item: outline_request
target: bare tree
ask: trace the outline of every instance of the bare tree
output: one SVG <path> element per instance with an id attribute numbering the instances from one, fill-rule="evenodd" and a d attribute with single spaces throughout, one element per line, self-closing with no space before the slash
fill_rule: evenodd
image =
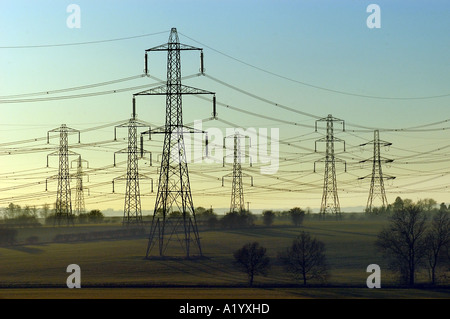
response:
<path id="1" fill-rule="evenodd" d="M 50 211 L 50 205 L 46 203 L 42 206 L 42 208 L 40 212 L 40 217 L 45 218 L 49 215 Z"/>
<path id="2" fill-rule="evenodd" d="M 291 219 L 295 226 L 298 226 L 302 224 L 305 215 L 305 211 L 298 207 L 293 207 L 295 208 L 290 209 L 289 213 L 291 217 Z"/>
<path id="3" fill-rule="evenodd" d="M 426 215 L 419 205 L 408 204 L 399 209 L 395 210 L 393 214 L 390 218 L 390 223 L 387 228 L 383 229 L 378 236 L 376 241 L 376 245 L 384 254 L 389 260 L 391 268 L 399 272 L 404 280 L 410 285 L 414 285 L 416 272 L 420 264 L 424 259 L 426 252 L 426 231 L 427 227 L 426 220 Z"/>
<path id="4" fill-rule="evenodd" d="M 270 267 L 270 258 L 266 254 L 266 248 L 262 247 L 256 242 L 245 244 L 242 248 L 234 252 L 235 264 L 248 274 L 249 284 L 252 287 L 255 274 L 256 275 L 261 275 L 266 276 L 268 271 Z"/>
<path id="5" fill-rule="evenodd" d="M 311 237 L 309 233 L 301 232 L 301 234 L 293 241 L 292 246 L 288 248 L 285 252 L 280 253 L 279 257 L 285 266 L 286 271 L 290 272 L 296 279 L 301 279 L 306 286 L 308 280 L 313 279 L 317 279 L 321 281 L 326 281 L 329 275 L 328 270 L 328 266 L 325 254 L 325 244 L 317 239 Z"/>
<path id="6" fill-rule="evenodd" d="M 424 198 L 426 199 L 422 199 L 417 202 L 417 205 L 419 205 L 423 207 L 423 211 L 424 210 L 429 213 L 436 207 L 437 203 L 434 199 L 428 198 Z"/>
<path id="7" fill-rule="evenodd" d="M 439 264 L 445 261 L 448 262 L 447 250 L 450 243 L 450 215 L 448 211 L 440 210 L 433 218 L 430 229 L 426 237 L 427 253 L 426 255 L 427 263 L 431 273 L 431 278 L 432 284 L 436 284 L 436 270 Z"/>
<path id="8" fill-rule="evenodd" d="M 263 218 L 263 222 L 265 226 L 271 226 L 273 223 L 275 217 L 275 213 L 271 210 L 266 210 L 262 212 Z"/>

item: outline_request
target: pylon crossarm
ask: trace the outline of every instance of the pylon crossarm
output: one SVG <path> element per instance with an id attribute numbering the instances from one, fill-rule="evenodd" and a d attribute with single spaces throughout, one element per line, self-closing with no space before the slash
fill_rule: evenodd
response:
<path id="1" fill-rule="evenodd" d="M 382 156 L 379 157 L 381 162 L 386 163 L 391 163 L 395 161 L 393 159 L 389 159 Z"/>
<path id="2" fill-rule="evenodd" d="M 140 133 L 141 135 L 154 134 L 163 134 L 170 133 L 175 134 L 177 133 L 172 130 L 168 130 L 166 125 L 164 125 L 159 127 L 145 131 Z M 187 126 L 183 125 L 172 125 L 173 128 L 182 128 L 187 129 L 186 131 L 182 131 L 182 133 L 187 133 L 185 134 L 192 133 L 200 133 L 207 134 L 207 131 L 201 130 Z"/>
<path id="3" fill-rule="evenodd" d="M 387 163 L 391 163 L 395 161 L 392 159 L 390 159 L 380 156 L 379 157 L 380 162 Z M 369 158 L 369 159 L 362 160 L 357 163 L 373 162 L 374 160 L 373 158 Z"/>
<path id="4" fill-rule="evenodd" d="M 358 146 L 363 146 L 373 144 L 379 144 L 381 146 L 390 146 L 393 144 L 390 142 L 380 140 L 376 141 L 372 140 L 372 141 L 361 144 Z"/>
<path id="5" fill-rule="evenodd" d="M 87 160 L 81 159 L 75 159 L 71 161 L 71 168 L 73 168 L 72 163 L 76 162 L 78 166 L 81 166 L 82 163 L 86 163 L 86 165 L 87 163 L 86 168 L 89 168 L 89 162 Z"/>
<path id="6" fill-rule="evenodd" d="M 191 127 L 183 125 L 184 126 L 180 126 L 182 127 L 188 130 L 189 131 L 183 131 L 183 133 L 200 133 L 207 134 L 207 131 L 201 130 Z"/>
<path id="7" fill-rule="evenodd" d="M 65 153 L 64 151 L 64 155 L 73 156 L 78 156 L 81 154 L 68 150 Z M 60 151 L 59 150 L 54 152 L 53 152 L 49 154 L 46 155 L 48 156 L 58 156 L 62 155 Z"/>
<path id="8" fill-rule="evenodd" d="M 166 95 L 166 84 L 145 90 L 138 93 L 135 93 L 134 96 L 143 95 Z"/>
<path id="9" fill-rule="evenodd" d="M 161 45 L 159 45 L 149 49 L 146 49 L 145 52 L 158 51 L 165 51 L 172 50 L 172 48 L 171 46 L 175 45 L 177 46 L 177 50 L 202 50 L 202 48 L 200 48 L 184 44 L 178 42 L 174 43 L 169 42 Z"/>
<path id="10" fill-rule="evenodd" d="M 184 85 L 180 85 L 175 92 L 170 88 L 171 87 L 166 85 L 163 85 L 156 87 L 134 94 L 137 95 L 169 95 L 190 94 L 210 94 L 215 95 L 215 93 L 213 92 Z"/>

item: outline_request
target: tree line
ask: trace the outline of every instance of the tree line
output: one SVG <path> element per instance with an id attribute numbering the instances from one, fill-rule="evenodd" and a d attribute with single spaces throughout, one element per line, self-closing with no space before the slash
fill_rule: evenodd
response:
<path id="1" fill-rule="evenodd" d="M 254 226 L 256 221 L 260 217 L 246 210 L 229 212 L 220 217 L 211 209 L 206 209 L 202 207 L 196 207 L 195 212 L 197 222 L 210 228 L 219 228 L 219 227 L 227 229 L 235 228 L 250 227 Z M 310 209 L 304 210 L 298 207 L 285 211 L 264 210 L 261 215 L 263 225 L 271 227 L 276 219 L 286 221 L 290 221 L 294 226 L 298 226 L 302 224 L 305 217 L 311 214 Z"/>
<path id="2" fill-rule="evenodd" d="M 40 208 L 27 205 L 23 207 L 14 203 L 10 203 L 9 205 L 1 210 L 3 216 L 2 220 L 5 225 L 17 226 L 21 227 L 42 226 L 38 218 L 44 219 L 44 223 L 48 225 L 53 225 L 55 218 L 55 208 L 51 209 L 49 204 L 45 204 Z M 93 209 L 93 210 L 75 215 L 73 215 L 73 222 L 82 224 L 87 223 L 98 223 L 103 221 L 104 217 L 103 213 L 97 209 Z"/>
<path id="3" fill-rule="evenodd" d="M 414 205 L 421 208 L 424 212 L 429 213 L 435 213 L 439 211 L 448 211 L 449 209 L 445 203 L 442 203 L 438 205 L 437 201 L 431 198 L 419 199 L 415 204 L 413 200 L 407 198 L 403 199 L 398 195 L 393 203 L 380 207 L 366 208 L 365 213 L 369 215 L 388 216 L 392 215 L 396 211 L 403 208 L 403 207 L 408 206 Z"/>

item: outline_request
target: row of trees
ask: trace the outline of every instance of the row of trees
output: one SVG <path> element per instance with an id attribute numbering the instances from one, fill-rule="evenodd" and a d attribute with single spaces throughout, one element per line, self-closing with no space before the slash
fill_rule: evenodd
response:
<path id="1" fill-rule="evenodd" d="M 303 222 L 304 219 L 307 212 L 304 210 L 298 207 L 294 207 L 288 211 L 276 212 L 272 210 L 266 210 L 262 212 L 263 224 L 266 226 L 271 226 L 276 218 L 282 219 L 285 220 L 290 220 L 293 224 L 295 226 L 300 226 Z"/>
<path id="2" fill-rule="evenodd" d="M 71 222 L 74 223 L 82 224 L 95 223 L 100 223 L 104 220 L 104 216 L 102 212 L 97 209 L 95 209 L 85 213 L 81 213 L 77 215 L 72 215 L 72 219 Z M 45 224 L 50 225 L 54 225 L 56 221 L 56 217 L 55 213 L 50 213 L 45 219 Z"/>
<path id="3" fill-rule="evenodd" d="M 373 215 L 390 216 L 396 211 L 405 207 L 409 206 L 414 205 L 418 207 L 425 212 L 430 214 L 439 212 L 440 211 L 449 211 L 450 209 L 445 203 L 438 204 L 436 200 L 429 198 L 421 199 L 414 203 L 413 200 L 407 198 L 403 199 L 398 196 L 392 204 L 389 204 L 385 207 L 375 207 L 370 210 L 366 209 L 365 213 Z"/>
<path id="4" fill-rule="evenodd" d="M 44 219 L 46 224 L 52 225 L 54 223 L 55 215 L 54 209 L 50 209 L 50 205 L 45 204 L 39 209 L 35 206 L 26 206 L 22 207 L 11 202 L 7 207 L 2 210 L 3 216 L 3 223 L 18 226 L 39 226 L 42 224 L 38 221 L 38 217 Z M 73 216 L 73 223 L 97 223 L 103 221 L 104 217 L 103 213 L 99 210 L 95 209 L 88 212 Z"/>
<path id="5" fill-rule="evenodd" d="M 25 206 L 23 209 L 20 205 L 16 205 L 11 202 L 7 207 L 3 209 L 3 219 L 6 224 L 12 224 L 24 226 L 32 226 L 41 225 L 38 221 L 38 213 L 39 211 L 36 206 Z"/>
<path id="6" fill-rule="evenodd" d="M 50 205 L 46 204 L 39 208 L 35 206 L 28 206 L 22 207 L 11 202 L 7 207 L 2 210 L 4 223 L 25 226 L 36 226 L 40 225 L 38 218 L 44 219 L 46 224 L 50 225 L 54 223 L 55 213 L 55 209 L 50 209 Z M 257 216 L 248 211 L 234 212 L 230 212 L 220 217 L 211 209 L 206 209 L 202 207 L 197 207 L 195 211 L 197 219 L 200 223 L 212 228 L 222 227 L 225 228 L 233 228 L 254 226 Z M 272 225 L 275 219 L 284 220 L 290 220 L 296 226 L 301 225 L 306 215 L 310 213 L 309 209 L 306 211 L 298 207 L 285 211 L 277 211 L 269 210 L 263 211 L 262 217 L 264 225 L 268 226 Z M 73 216 L 73 222 L 82 224 L 87 223 L 96 223 L 104 221 L 104 216 L 100 210 L 90 210 L 92 211 Z M 170 212 L 170 217 L 174 217 L 181 216 L 181 212 Z"/>
<path id="7" fill-rule="evenodd" d="M 211 209 L 205 209 L 202 207 L 197 207 L 195 211 L 197 221 L 206 225 L 210 228 L 214 228 L 218 227 L 229 228 L 250 227 L 255 225 L 255 222 L 258 217 L 250 212 L 245 210 L 240 212 L 232 212 L 226 213 L 223 217 L 219 218 L 217 214 Z M 294 226 L 298 226 L 302 224 L 305 217 L 308 212 L 298 207 L 295 207 L 287 211 L 278 212 L 271 210 L 265 210 L 262 214 L 262 221 L 265 226 L 270 226 L 274 223 L 275 219 L 284 220 L 290 220 Z"/>
<path id="8" fill-rule="evenodd" d="M 293 240 L 292 245 L 284 250 L 278 253 L 277 259 L 281 261 L 286 271 L 292 275 L 295 280 L 303 282 L 306 285 L 308 281 L 315 279 L 321 282 L 325 282 L 329 276 L 329 268 L 325 254 L 325 244 L 319 240 L 312 237 L 308 232 L 301 232 L 299 236 Z M 247 274 L 249 286 L 253 286 L 254 276 L 259 275 L 267 276 L 269 270 L 271 266 L 271 259 L 267 255 L 267 249 L 256 242 L 251 242 L 246 244 L 241 248 L 237 250 L 233 254 L 236 266 L 242 271 Z"/>

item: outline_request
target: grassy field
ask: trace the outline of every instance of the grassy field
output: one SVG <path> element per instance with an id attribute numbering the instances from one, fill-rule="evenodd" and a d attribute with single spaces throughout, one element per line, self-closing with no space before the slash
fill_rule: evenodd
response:
<path id="1" fill-rule="evenodd" d="M 68 243 L 52 243 L 55 233 L 97 231 L 121 227 L 116 225 L 79 226 L 67 228 L 44 227 L 19 230 L 19 241 L 36 234 L 41 243 L 33 245 L 18 245 L 0 248 L 0 298 L 164 298 L 236 298 L 241 299 L 258 298 L 280 299 L 299 298 L 450 298 L 449 289 L 393 289 L 397 279 L 387 270 L 385 262 L 373 247 L 376 236 L 384 225 L 384 221 L 346 220 L 341 221 L 305 221 L 303 226 L 297 228 L 287 225 L 278 225 L 271 227 L 258 226 L 249 229 L 201 231 L 201 239 L 204 258 L 185 260 L 178 244 L 174 241 L 167 255 L 180 257 L 162 259 L 156 258 L 149 260 L 144 258 L 147 246 L 147 238 L 139 238 Z M 291 276 L 283 271 L 283 267 L 276 259 L 278 252 L 286 248 L 303 229 L 324 242 L 326 246 L 331 275 L 327 286 L 303 287 L 294 282 Z M 256 276 L 254 288 L 246 287 L 247 276 L 234 268 L 232 253 L 246 243 L 255 240 L 265 247 L 272 260 L 272 267 L 267 277 Z M 366 284 L 367 275 L 366 267 L 372 263 L 379 264 L 382 270 L 382 289 L 367 289 Z M 70 264 L 78 264 L 81 268 L 81 289 L 66 289 L 66 267 Z M 427 279 L 424 273 L 418 280 L 426 283 Z"/>

